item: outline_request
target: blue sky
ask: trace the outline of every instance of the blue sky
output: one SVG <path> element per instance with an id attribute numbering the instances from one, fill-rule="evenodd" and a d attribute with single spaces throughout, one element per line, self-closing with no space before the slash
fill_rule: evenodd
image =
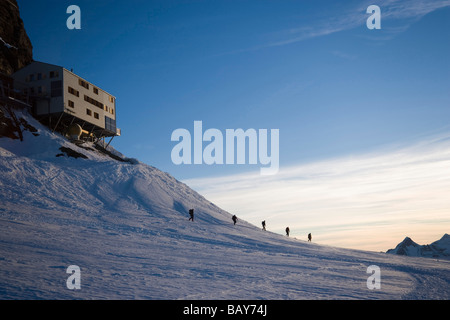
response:
<path id="1" fill-rule="evenodd" d="M 252 174 L 259 171 L 260 165 L 173 165 L 170 152 L 176 143 L 169 139 L 176 128 L 184 128 L 193 133 L 194 120 L 202 120 L 204 129 L 280 129 L 280 174 L 270 178 L 266 188 L 278 188 L 295 197 L 295 192 L 283 189 L 290 180 L 308 180 L 313 185 L 322 185 L 303 170 L 314 164 L 322 164 L 320 177 L 333 170 L 347 158 L 355 159 L 354 167 L 376 168 L 376 164 L 364 165 L 369 158 L 395 162 L 393 174 L 403 168 L 394 161 L 399 152 L 414 150 L 411 156 L 418 157 L 429 149 L 416 147 L 443 141 L 450 130 L 450 43 L 448 37 L 450 26 L 450 1 L 413 0 L 409 1 L 222 1 L 40 1 L 18 0 L 23 20 L 34 47 L 34 59 L 67 67 L 117 97 L 117 121 L 123 135 L 113 140 L 113 146 L 124 154 L 168 172 L 179 180 L 186 181 L 212 201 L 256 224 L 266 216 L 273 215 L 273 230 L 281 233 L 287 223 L 301 239 L 312 228 L 324 243 L 338 243 L 334 239 L 341 237 L 343 246 L 362 247 L 358 241 L 345 242 L 343 234 L 351 229 L 356 233 L 363 224 L 367 229 L 372 222 L 366 217 L 380 214 L 368 213 L 358 221 L 357 214 L 339 225 L 322 225 L 328 219 L 330 212 L 317 213 L 315 220 L 300 210 L 305 203 L 301 200 L 282 212 L 253 214 L 258 198 L 250 197 L 251 191 L 265 184 Z M 437 240 L 450 226 L 450 218 L 442 217 L 442 209 L 413 216 L 418 225 L 403 227 L 399 220 L 383 219 L 374 222 L 392 227 L 396 238 L 388 240 L 394 245 L 409 234 L 416 242 Z M 370 30 L 366 27 L 367 7 L 373 4 L 379 5 L 381 12 L 381 30 Z M 66 8 L 73 3 L 81 8 L 81 30 L 68 30 Z M 255 185 L 243 191 L 244 201 L 236 201 L 236 195 L 229 192 L 249 183 L 250 176 Z M 441 171 L 434 175 L 416 177 L 444 189 L 450 186 L 434 183 Z M 377 191 L 377 197 L 390 194 L 387 188 Z M 281 208 L 280 198 L 272 197 L 271 202 Z M 364 176 L 373 178 L 377 170 L 368 170 Z M 448 158 L 436 154 L 431 163 Z M 323 212 L 317 202 L 312 212 Z M 359 193 L 346 193 L 346 197 L 355 198 Z M 387 250 L 385 242 L 375 249 Z M 413 230 L 421 230 L 414 239 Z M 328 184 L 318 191 L 328 190 Z M 211 188 L 220 185 L 225 189 Z M 426 222 L 419 219 L 426 216 Z"/>

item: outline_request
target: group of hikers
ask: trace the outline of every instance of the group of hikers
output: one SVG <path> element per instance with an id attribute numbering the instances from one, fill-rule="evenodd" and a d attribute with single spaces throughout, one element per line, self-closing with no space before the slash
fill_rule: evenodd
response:
<path id="1" fill-rule="evenodd" d="M 189 221 L 194 221 L 194 209 L 189 209 L 189 214 L 190 216 Z M 232 216 L 232 220 L 234 224 L 235 226 L 238 219 L 237 219 L 236 215 L 234 215 Z M 286 227 L 285 232 L 286 230 L 286 236 L 290 237 L 289 236 L 290 231 L 289 227 Z M 266 230 L 266 224 L 265 220 L 263 221 L 262 222 L 262 229 L 265 230 Z M 308 235 L 308 241 L 311 242 L 312 240 L 312 236 L 310 232 Z"/>

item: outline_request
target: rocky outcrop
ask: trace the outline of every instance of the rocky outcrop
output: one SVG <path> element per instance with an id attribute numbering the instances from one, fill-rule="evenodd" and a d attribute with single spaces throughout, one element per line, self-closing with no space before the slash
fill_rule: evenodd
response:
<path id="1" fill-rule="evenodd" d="M 0 72 L 10 75 L 30 63 L 33 59 L 32 52 L 32 44 L 26 32 L 23 21 L 20 16 L 19 8 L 16 0 L 0 0 Z"/>

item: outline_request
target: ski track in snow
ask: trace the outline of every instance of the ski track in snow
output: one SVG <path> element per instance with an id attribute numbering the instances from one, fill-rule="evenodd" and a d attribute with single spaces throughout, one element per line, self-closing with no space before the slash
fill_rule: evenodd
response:
<path id="1" fill-rule="evenodd" d="M 450 262 L 426 258 L 414 258 L 332 247 L 290 238 L 261 229 L 241 220 L 234 226 L 231 220 L 231 214 L 222 210 L 168 174 L 142 163 L 132 164 L 119 162 L 94 152 L 78 148 L 56 134 L 51 133 L 26 114 L 18 114 L 39 129 L 40 136 L 35 137 L 24 131 L 24 142 L 0 138 L 0 299 L 236 299 L 450 299 Z M 78 265 L 81 270 L 81 290 L 69 290 L 66 286 L 67 275 L 66 270 L 69 265 Z M 381 270 L 381 290 L 368 290 L 366 283 L 369 276 L 366 272 L 369 265 L 378 265 Z M 61 144 L 88 156 L 89 160 L 55 156 Z M 188 221 L 189 208 L 195 208 L 195 222 Z"/>

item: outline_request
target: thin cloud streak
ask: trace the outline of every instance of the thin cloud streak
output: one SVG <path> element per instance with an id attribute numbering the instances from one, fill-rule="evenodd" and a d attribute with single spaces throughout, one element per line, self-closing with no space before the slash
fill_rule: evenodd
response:
<path id="1" fill-rule="evenodd" d="M 357 8 L 353 8 L 337 15 L 335 14 L 325 19 L 321 19 L 312 26 L 293 28 L 281 31 L 275 34 L 275 36 L 282 39 L 275 40 L 265 44 L 264 47 L 274 47 L 287 45 L 318 37 L 324 36 L 343 31 L 352 29 L 361 26 L 365 26 L 366 21 L 369 16 L 366 12 L 367 7 L 372 4 L 372 1 L 367 1 L 362 4 L 359 4 Z M 450 0 L 434 1 L 416 0 L 408 1 L 393 0 L 380 3 L 382 21 L 389 20 L 409 20 L 404 22 L 406 25 L 399 27 L 394 27 L 387 31 L 400 33 L 408 29 L 409 25 L 419 20 L 424 16 L 434 11 L 445 7 L 450 6 Z"/>
<path id="2" fill-rule="evenodd" d="M 374 2 L 370 0 L 358 4 L 358 7 L 354 7 L 344 10 L 340 14 L 333 11 L 333 15 L 325 18 L 317 18 L 317 22 L 303 26 L 295 27 L 272 32 L 264 36 L 265 39 L 251 47 L 243 48 L 238 48 L 234 50 L 219 53 L 209 56 L 215 58 L 225 56 L 252 52 L 274 47 L 280 47 L 293 44 L 314 38 L 321 37 L 367 25 L 366 20 L 370 15 L 366 13 L 367 7 Z M 406 1 L 396 0 L 391 0 L 380 3 L 383 34 L 378 33 L 376 39 L 381 41 L 393 39 L 397 35 L 402 33 L 409 29 L 410 25 L 419 20 L 424 16 L 434 11 L 445 7 L 450 6 L 450 0 L 435 1 L 417 0 Z M 383 21 L 389 20 L 395 21 L 401 21 L 401 25 L 397 26 L 383 27 Z"/>
<path id="3" fill-rule="evenodd" d="M 289 226 L 294 236 L 304 239 L 308 232 L 314 232 L 321 243 L 345 247 L 373 250 L 387 250 L 407 236 L 417 236 L 417 242 L 437 240 L 444 233 L 450 231 L 450 196 L 450 135 L 444 135 L 420 142 L 408 147 L 397 148 L 344 158 L 333 159 L 283 168 L 274 176 L 261 176 L 256 173 L 250 173 L 214 178 L 192 179 L 184 182 L 227 211 L 235 213 L 245 220 L 257 225 L 263 220 L 267 221 L 269 230 L 282 234 L 285 227 Z"/>

